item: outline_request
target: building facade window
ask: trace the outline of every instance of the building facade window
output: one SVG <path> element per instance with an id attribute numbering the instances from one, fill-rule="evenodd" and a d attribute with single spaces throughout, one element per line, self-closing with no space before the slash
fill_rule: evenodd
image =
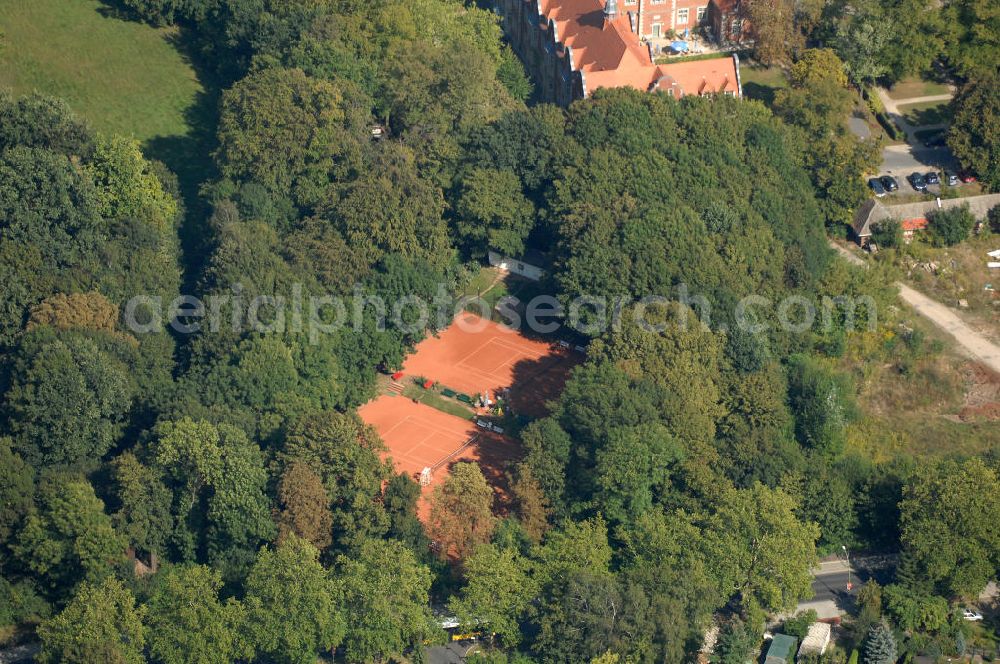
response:
<path id="1" fill-rule="evenodd" d="M 696 18 L 699 23 L 704 20 L 707 9 L 706 5 L 696 8 Z"/>
<path id="2" fill-rule="evenodd" d="M 651 27 L 652 34 L 654 38 L 658 38 L 661 36 L 662 26 L 660 23 L 653 23 Z"/>
<path id="3" fill-rule="evenodd" d="M 689 9 L 687 8 L 677 9 L 677 17 L 676 22 L 678 26 L 686 26 L 689 21 Z"/>
<path id="4" fill-rule="evenodd" d="M 742 21 L 738 18 L 733 18 L 731 26 L 731 34 L 733 38 L 738 38 L 742 31 Z"/>

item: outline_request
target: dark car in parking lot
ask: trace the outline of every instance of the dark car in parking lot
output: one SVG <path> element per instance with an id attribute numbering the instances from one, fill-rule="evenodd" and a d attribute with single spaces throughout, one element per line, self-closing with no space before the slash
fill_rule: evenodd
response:
<path id="1" fill-rule="evenodd" d="M 923 176 L 919 173 L 915 172 L 909 175 L 907 179 L 914 190 L 920 192 L 927 192 L 927 186 Z"/>
<path id="2" fill-rule="evenodd" d="M 924 177 L 926 184 L 931 185 L 940 185 L 940 180 L 939 176 L 937 172 L 932 171 L 925 174 Z"/>
<path id="3" fill-rule="evenodd" d="M 880 197 L 885 196 L 887 192 L 878 178 L 870 178 L 867 183 L 869 187 L 875 196 Z"/>
<path id="4" fill-rule="evenodd" d="M 960 182 L 958 177 L 953 171 L 946 170 L 944 173 L 944 181 L 947 185 L 952 186 L 957 186 Z"/>
<path id="5" fill-rule="evenodd" d="M 880 177 L 879 180 L 882 185 L 887 192 L 893 192 L 898 190 L 898 183 L 895 178 L 891 176 L 886 175 Z"/>

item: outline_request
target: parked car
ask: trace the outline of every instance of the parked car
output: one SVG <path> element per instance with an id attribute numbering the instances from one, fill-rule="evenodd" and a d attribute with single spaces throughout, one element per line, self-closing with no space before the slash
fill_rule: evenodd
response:
<path id="1" fill-rule="evenodd" d="M 893 192 L 898 190 L 898 183 L 896 179 L 891 176 L 886 175 L 880 177 L 879 180 L 882 185 L 887 192 Z"/>
<path id="2" fill-rule="evenodd" d="M 976 182 L 976 177 L 972 174 L 967 171 L 959 173 L 959 177 L 962 182 L 966 184 Z"/>
<path id="3" fill-rule="evenodd" d="M 963 618 L 968 621 L 973 621 L 975 622 L 984 620 L 982 614 L 976 611 L 967 608 L 963 610 Z"/>
<path id="4" fill-rule="evenodd" d="M 872 191 L 874 195 L 878 197 L 882 197 L 886 195 L 886 190 L 878 178 L 870 178 L 867 183 L 869 187 Z"/>
<path id="5" fill-rule="evenodd" d="M 955 186 L 959 185 L 960 181 L 957 175 L 953 171 L 946 170 L 944 173 L 944 179 L 946 184 L 950 186 Z"/>
<path id="6" fill-rule="evenodd" d="M 931 185 L 940 185 L 940 179 L 938 173 L 934 171 L 932 171 L 925 174 L 924 177 L 926 184 Z"/>
<path id="7" fill-rule="evenodd" d="M 923 176 L 919 173 L 915 172 L 909 175 L 907 179 L 914 190 L 920 192 L 927 192 L 927 186 Z"/>

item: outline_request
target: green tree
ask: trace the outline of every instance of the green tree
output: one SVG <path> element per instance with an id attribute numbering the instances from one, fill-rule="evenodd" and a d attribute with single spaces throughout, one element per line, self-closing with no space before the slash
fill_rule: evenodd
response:
<path id="1" fill-rule="evenodd" d="M 93 147 L 90 129 L 83 120 L 76 116 L 65 101 L 36 94 L 15 98 L 6 90 L 0 93 L 0 117 L 4 118 L 0 133 L 0 151 L 16 146 L 47 148 L 65 154 L 88 155 Z"/>
<path id="2" fill-rule="evenodd" d="M 929 582 L 943 594 L 953 594 L 975 598 L 992 577 L 1000 561 L 1000 534 L 990 525 L 1000 518 L 1000 482 L 995 471 L 978 459 L 972 459 L 962 464 L 946 463 L 916 475 L 905 489 L 903 500 L 900 504 L 900 518 L 904 561 L 913 564 L 917 578 Z"/>
<path id="3" fill-rule="evenodd" d="M 171 229 L 178 210 L 177 201 L 165 191 L 162 183 L 143 156 L 135 139 L 114 136 L 106 139 L 101 137 L 97 140 L 93 156 L 87 167 L 96 188 L 96 200 L 99 214 L 108 219 L 133 217 L 142 219 L 157 229 Z"/>
<path id="4" fill-rule="evenodd" d="M 789 372 L 789 397 L 796 424 L 795 429 L 797 437 L 802 444 L 820 453 L 833 456 L 839 454 L 844 444 L 844 428 L 855 418 L 854 391 L 849 378 L 828 368 L 815 359 L 805 356 L 791 357 Z"/>
<path id="5" fill-rule="evenodd" d="M 821 81 L 830 81 L 842 89 L 847 87 L 847 78 L 843 62 L 832 48 L 811 48 L 803 51 L 791 68 L 789 74 L 790 83 L 797 88 L 803 88 Z"/>
<path id="6" fill-rule="evenodd" d="M 408 260 L 423 259 L 436 268 L 443 267 L 450 258 L 451 248 L 443 215 L 446 205 L 440 188 L 421 175 L 415 151 L 404 145 L 389 144 L 378 152 L 360 176 L 340 187 L 337 198 L 320 207 L 319 216 L 331 222 L 366 266 L 373 266 L 389 254 L 395 253 Z"/>
<path id="7" fill-rule="evenodd" d="M 570 459 L 571 440 L 566 431 L 561 428 L 556 418 L 544 418 L 531 423 L 522 430 L 521 438 L 526 452 L 523 464 L 544 493 L 546 500 L 558 514 L 564 509 L 565 503 L 564 495 L 566 478 L 566 467 Z"/>
<path id="8" fill-rule="evenodd" d="M 982 181 L 995 190 L 1000 189 L 1000 107 L 1000 74 L 994 72 L 972 81 L 962 87 L 952 103 L 953 112 L 947 140 L 949 146 L 963 166 L 977 175 Z"/>
<path id="9" fill-rule="evenodd" d="M 143 655 L 145 632 L 142 622 L 144 611 L 143 607 L 137 607 L 132 593 L 117 579 L 110 577 L 98 585 L 82 584 L 77 593 L 62 612 L 39 626 L 38 635 L 42 645 L 36 660 L 42 664 L 90 664 L 94 662 L 114 662 L 122 664 L 142 664 L 146 661 Z"/>
<path id="10" fill-rule="evenodd" d="M 417 505 L 421 495 L 421 487 L 404 471 L 393 476 L 389 481 L 384 491 L 383 502 L 390 521 L 388 536 L 403 542 L 409 546 L 412 551 L 423 559 L 429 550 L 430 542 L 425 533 L 424 528 L 417 515 Z"/>
<path id="11" fill-rule="evenodd" d="M 753 658 L 753 653 L 761 643 L 761 635 L 753 626 L 738 619 L 733 619 L 725 624 L 721 630 L 714 651 L 720 664 L 743 664 Z"/>
<path id="12" fill-rule="evenodd" d="M 811 625 L 817 621 L 818 617 L 817 612 L 812 609 L 805 611 L 800 611 L 793 617 L 786 620 L 782 626 L 783 633 L 793 636 L 800 640 L 804 638 L 807 634 Z"/>
<path id="13" fill-rule="evenodd" d="M 39 509 L 26 519 L 15 546 L 15 554 L 22 564 L 48 586 L 57 595 L 67 591 L 80 581 L 98 583 L 112 572 L 115 565 L 124 562 L 126 542 L 114 529 L 110 518 L 105 514 L 103 502 L 97 498 L 91 485 L 83 480 L 57 476 L 41 484 L 38 490 Z"/>
<path id="14" fill-rule="evenodd" d="M 902 226 L 899 220 L 889 219 L 875 224 L 872 228 L 872 241 L 880 248 L 898 248 L 903 246 L 904 239 Z"/>
<path id="15" fill-rule="evenodd" d="M 4 411 L 18 451 L 28 462 L 38 466 L 94 462 L 111 448 L 121 433 L 135 393 L 135 386 L 124 363 L 100 348 L 94 340 L 77 333 L 55 333 L 50 329 L 40 329 L 25 336 L 15 357 L 9 389 L 5 397 Z"/>
<path id="16" fill-rule="evenodd" d="M 1000 19 L 991 3 L 978 0 L 956 0 L 942 6 L 941 12 L 946 33 L 944 41 L 948 61 L 952 64 L 965 76 L 971 79 L 981 78 L 995 75 L 1000 64 Z"/>
<path id="17" fill-rule="evenodd" d="M 389 527 L 388 518 L 380 501 L 383 483 L 392 477 L 391 466 L 379 457 L 384 446 L 373 429 L 362 423 L 356 415 L 347 415 L 331 411 L 305 416 L 289 426 L 280 455 L 284 459 L 297 459 L 306 464 L 321 477 L 328 496 L 333 514 L 333 542 L 337 547 L 348 549 L 366 540 L 381 537 Z"/>
<path id="18" fill-rule="evenodd" d="M 730 490 L 720 501 L 718 510 L 709 521 L 706 549 L 723 589 L 739 598 L 746 610 L 758 608 L 768 611 L 787 610 L 811 593 L 811 570 L 816 561 L 815 543 L 820 533 L 815 523 L 803 523 L 797 518 L 795 501 L 782 491 L 756 484 L 748 490 Z"/>
<path id="19" fill-rule="evenodd" d="M 623 653 L 627 656 L 644 652 L 649 646 L 649 600 L 642 588 L 625 583 L 613 574 L 587 570 L 576 572 L 556 581 L 553 600 L 546 604 L 539 620 L 540 630 L 533 645 L 534 651 L 546 661 L 571 663 L 588 661 L 608 651 Z"/>
<path id="20" fill-rule="evenodd" d="M 929 215 L 929 223 L 933 238 L 939 245 L 948 246 L 953 246 L 962 242 L 968 238 L 976 221 L 967 204 L 960 207 L 956 207 L 935 211 Z"/>
<path id="21" fill-rule="evenodd" d="M 318 560 L 319 552 L 311 544 L 294 536 L 290 536 L 274 549 L 262 548 L 245 584 L 246 590 L 245 600 L 247 636 L 255 646 L 258 652 L 279 663 L 308 664 L 314 662 L 319 651 L 332 649 L 341 643 L 345 630 L 345 621 L 337 602 L 335 586 Z"/>
<path id="22" fill-rule="evenodd" d="M 223 94 L 220 113 L 216 159 L 223 176 L 239 182 L 257 182 L 277 197 L 290 195 L 301 206 L 313 206 L 319 202 L 323 192 L 333 178 L 344 174 L 357 164 L 360 141 L 364 134 L 366 117 L 354 110 L 353 93 L 341 84 L 311 78 L 300 70 L 271 67 L 252 73 Z"/>
<path id="23" fill-rule="evenodd" d="M 0 437 L 0 544 L 6 544 L 19 527 L 34 505 L 35 479 L 34 469 L 28 464 L 12 449 L 11 440 L 6 437 Z"/>
<path id="24" fill-rule="evenodd" d="M 173 496 L 164 483 L 160 472 L 142 464 L 132 452 L 125 452 L 112 462 L 115 492 L 119 508 L 112 516 L 116 530 L 122 534 L 130 545 L 153 556 L 163 555 L 169 538 L 174 529 L 174 521 L 171 509 Z"/>
<path id="25" fill-rule="evenodd" d="M 892 38 L 892 26 L 882 13 L 879 6 L 861 2 L 854 10 L 849 18 L 841 23 L 837 30 L 835 40 L 837 52 L 844 61 L 850 77 L 859 85 L 869 85 L 879 78 L 890 72 L 890 65 L 886 60 L 884 54 Z"/>
<path id="26" fill-rule="evenodd" d="M 466 244 L 473 255 L 484 255 L 487 250 L 493 249 L 510 256 L 519 256 L 523 254 L 527 237 L 533 226 L 535 213 L 532 204 L 523 194 L 520 180 L 513 171 L 482 168 L 475 168 L 465 175 L 455 207 L 455 223 L 457 234 Z"/>
<path id="27" fill-rule="evenodd" d="M 429 592 L 432 579 L 430 570 L 418 562 L 413 552 L 402 543 L 394 540 L 370 540 L 362 544 L 356 555 L 337 557 L 337 585 L 341 604 L 351 612 L 343 644 L 348 661 L 365 662 L 379 662 L 400 658 L 408 648 L 420 648 L 422 643 L 432 635 L 435 629 L 429 606 Z"/>
<path id="28" fill-rule="evenodd" d="M 890 26 L 890 38 L 887 42 L 882 56 L 888 68 L 888 75 L 892 80 L 897 81 L 909 75 L 917 75 L 928 71 L 945 49 L 945 35 L 947 28 L 942 18 L 943 13 L 940 7 L 924 0 L 892 0 L 882 5 L 884 19 Z"/>
<path id="29" fill-rule="evenodd" d="M 449 608 L 466 629 L 483 629 L 497 636 L 504 648 L 515 648 L 521 640 L 520 622 L 538 590 L 533 579 L 526 572 L 527 565 L 516 549 L 498 547 L 492 544 L 486 544 L 479 547 L 464 563 L 465 582 L 459 595 L 453 597 L 449 604 Z"/>
<path id="30" fill-rule="evenodd" d="M 155 576 L 151 595 L 146 606 L 146 619 L 148 647 L 154 661 L 166 664 L 194 663 L 199 664 L 220 664 L 253 657 L 238 631 L 243 617 L 243 606 L 232 598 L 224 603 L 218 597 L 222 582 L 220 573 L 202 565 L 169 566 Z"/>
<path id="31" fill-rule="evenodd" d="M 488 541 L 496 525 L 496 518 L 493 514 L 493 490 L 487 482 L 477 464 L 461 462 L 454 465 L 445 481 L 436 487 L 432 498 L 430 517 L 428 528 L 430 536 L 437 541 L 442 556 L 456 555 L 461 559 L 468 557 L 476 547 Z"/>
<path id="32" fill-rule="evenodd" d="M 214 425 L 206 421 L 195 421 L 186 417 L 177 421 L 164 421 L 155 427 L 152 448 L 153 465 L 163 473 L 174 493 L 173 512 L 179 526 L 173 542 L 185 559 L 192 559 L 201 552 L 216 562 L 230 561 L 235 564 L 243 558 L 249 558 L 259 545 L 273 536 L 274 530 L 269 500 L 265 492 L 267 476 L 260 450 L 240 429 L 228 424 Z"/>
<path id="33" fill-rule="evenodd" d="M 895 639 L 887 623 L 883 621 L 871 627 L 864 649 L 864 658 L 865 664 L 894 664 L 897 660 L 897 651 Z"/>

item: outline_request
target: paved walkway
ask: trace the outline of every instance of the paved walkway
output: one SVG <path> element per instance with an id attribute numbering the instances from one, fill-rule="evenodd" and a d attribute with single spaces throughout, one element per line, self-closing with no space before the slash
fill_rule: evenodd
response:
<path id="1" fill-rule="evenodd" d="M 947 333 L 955 339 L 958 349 L 968 356 L 979 361 L 1000 374 L 1000 347 L 968 326 L 959 316 L 946 306 L 902 283 L 897 282 L 900 298 L 936 326 Z M 846 259 L 856 265 L 866 266 L 865 261 L 837 243 L 830 242 L 831 246 Z"/>
<path id="2" fill-rule="evenodd" d="M 953 93 L 898 99 L 892 99 L 884 88 L 878 87 L 876 89 L 880 99 L 887 112 L 907 136 L 907 142 L 913 144 L 919 142 L 915 135 L 916 131 L 938 129 L 948 127 L 947 123 L 923 125 L 911 125 L 898 107 L 913 104 L 931 102 L 943 102 L 950 101 L 953 97 Z"/>

